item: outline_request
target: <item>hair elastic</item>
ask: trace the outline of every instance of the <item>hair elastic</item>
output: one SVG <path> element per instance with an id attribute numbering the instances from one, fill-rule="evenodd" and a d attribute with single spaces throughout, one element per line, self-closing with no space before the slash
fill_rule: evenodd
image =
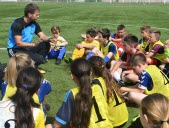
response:
<path id="1" fill-rule="evenodd" d="M 22 88 L 27 89 L 28 87 L 28 86 L 24 84 L 23 83 Z"/>

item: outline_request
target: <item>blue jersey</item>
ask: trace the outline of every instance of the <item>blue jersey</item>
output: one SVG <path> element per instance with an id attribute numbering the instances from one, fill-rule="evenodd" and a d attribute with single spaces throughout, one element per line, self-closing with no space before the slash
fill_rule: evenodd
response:
<path id="1" fill-rule="evenodd" d="M 139 78 L 140 83 L 139 81 L 140 85 L 139 83 L 139 88 L 145 90 L 146 89 L 150 91 L 151 89 L 152 91 L 153 85 L 152 79 L 149 74 L 150 73 L 145 72 L 147 71 L 142 71 L 142 73 L 140 77 Z"/>
<path id="2" fill-rule="evenodd" d="M 32 41 L 34 34 L 37 34 L 42 31 L 38 23 L 35 21 L 30 22 L 29 24 L 25 22 L 23 17 L 21 18 L 15 19 L 13 23 L 12 23 L 9 31 L 8 40 L 7 48 L 17 48 L 16 42 L 14 38 L 14 36 L 18 35 L 22 36 L 22 41 L 28 43 L 30 43 Z"/>

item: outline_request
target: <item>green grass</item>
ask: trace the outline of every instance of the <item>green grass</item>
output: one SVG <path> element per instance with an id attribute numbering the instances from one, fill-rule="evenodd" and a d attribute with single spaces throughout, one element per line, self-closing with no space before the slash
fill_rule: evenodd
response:
<path id="1" fill-rule="evenodd" d="M 117 25 L 122 24 L 126 25 L 126 28 L 128 32 L 132 33 L 140 38 L 140 33 L 139 28 L 144 25 L 151 25 L 154 29 L 158 29 L 162 31 L 161 40 L 164 41 L 168 38 L 169 32 L 168 26 L 169 26 L 168 18 L 169 16 L 168 10 L 169 6 L 168 4 L 139 4 L 131 3 L 133 4 L 121 3 L 111 3 L 113 4 L 105 3 L 65 3 L 49 2 L 43 3 L 39 2 L 35 3 L 41 8 L 40 17 L 38 22 L 41 26 L 44 32 L 49 36 L 51 36 L 50 30 L 51 26 L 55 25 L 59 25 L 61 28 L 61 34 L 69 43 L 67 50 L 72 51 L 76 43 L 80 41 L 81 43 L 81 38 L 78 36 L 82 33 L 85 33 L 86 30 L 91 27 L 104 28 L 109 28 L 112 32 L 112 33 L 116 32 Z M 47 102 L 51 105 L 51 109 L 48 114 L 47 123 L 52 123 L 54 117 L 63 100 L 65 92 L 75 86 L 70 77 L 70 72 L 68 66 L 63 62 L 59 65 L 55 65 L 55 60 L 51 60 L 47 63 L 40 66 L 46 70 L 45 78 L 51 82 L 52 86 L 52 91 L 47 97 Z M 1 2 L 0 7 L 0 48 L 6 47 L 8 32 L 11 23 L 14 19 L 23 15 L 23 9 L 27 3 L 20 2 L 14 3 L 5 3 Z M 129 113 L 130 114 L 129 121 L 124 127 L 125 128 L 129 125 L 132 118 L 138 115 L 138 108 L 128 107 Z M 8 60 L 8 56 L 6 51 L 0 49 L 0 60 L 5 66 Z M 71 54 L 66 54 L 67 57 L 71 56 Z M 38 38 L 35 36 L 34 41 Z"/>

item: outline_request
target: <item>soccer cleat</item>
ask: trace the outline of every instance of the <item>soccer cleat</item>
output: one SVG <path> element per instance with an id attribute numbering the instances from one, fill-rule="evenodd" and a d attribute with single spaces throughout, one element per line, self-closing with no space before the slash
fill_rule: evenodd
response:
<path id="1" fill-rule="evenodd" d="M 56 60 L 55 64 L 58 65 L 61 63 L 61 59 L 56 59 Z"/>
<path id="2" fill-rule="evenodd" d="M 66 58 L 64 59 L 65 63 L 69 64 L 69 60 L 70 59 Z"/>
<path id="3" fill-rule="evenodd" d="M 72 64 L 73 60 L 70 56 L 69 61 L 70 64 L 71 62 Z"/>

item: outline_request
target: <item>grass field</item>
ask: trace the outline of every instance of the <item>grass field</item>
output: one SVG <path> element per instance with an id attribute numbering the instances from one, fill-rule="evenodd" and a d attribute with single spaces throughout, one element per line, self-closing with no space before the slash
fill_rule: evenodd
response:
<path id="1" fill-rule="evenodd" d="M 84 32 L 89 28 L 93 27 L 102 28 L 109 28 L 112 32 L 112 33 L 116 32 L 116 27 L 120 24 L 124 24 L 128 32 L 132 33 L 140 38 L 139 28 L 144 25 L 148 25 L 152 26 L 152 28 L 161 30 L 162 34 L 161 41 L 164 41 L 169 38 L 169 24 L 168 19 L 169 15 L 168 11 L 169 5 L 167 4 L 129 4 L 111 3 L 113 4 L 105 3 L 61 3 L 51 2 L 41 3 L 37 3 L 41 10 L 40 15 L 38 22 L 41 26 L 44 32 L 49 36 L 51 36 L 50 31 L 51 26 L 55 25 L 59 25 L 61 28 L 61 34 L 69 43 L 67 50 L 72 51 L 74 47 L 77 42 L 81 42 L 79 35 Z M 64 97 L 65 92 L 75 86 L 70 77 L 70 72 L 68 67 L 63 61 L 60 66 L 54 64 L 55 60 L 50 60 L 48 63 L 41 65 L 41 68 L 45 69 L 47 73 L 43 76 L 52 83 L 52 91 L 47 97 L 47 101 L 50 105 L 51 109 L 48 114 L 47 123 L 52 123 L 54 116 L 62 102 Z M 23 9 L 27 3 L 20 2 L 22 3 L 0 3 L 0 48 L 5 48 L 6 46 L 8 31 L 11 23 L 14 19 L 23 15 Z M 124 127 L 125 128 L 129 125 L 132 118 L 138 115 L 138 108 L 128 107 L 129 113 L 130 114 L 129 121 Z M 8 60 L 8 56 L 6 50 L 0 49 L 0 62 L 5 66 Z M 72 55 L 70 54 L 66 54 L 66 58 Z M 33 39 L 36 40 L 37 36 Z"/>

